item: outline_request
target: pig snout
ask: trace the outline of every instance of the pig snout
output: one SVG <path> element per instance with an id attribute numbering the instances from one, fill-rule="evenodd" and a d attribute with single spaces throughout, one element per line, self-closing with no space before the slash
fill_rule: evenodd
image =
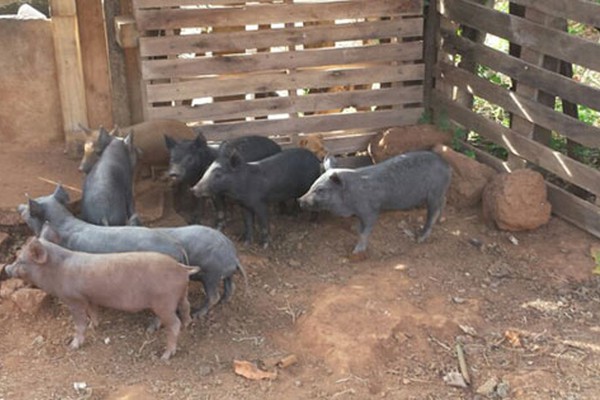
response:
<path id="1" fill-rule="evenodd" d="M 194 195 L 199 198 L 202 197 L 209 197 L 210 195 L 207 184 L 201 180 L 198 183 L 192 187 L 191 190 Z"/>
<path id="2" fill-rule="evenodd" d="M 183 172 L 180 166 L 176 165 L 174 165 L 169 168 L 167 173 L 168 177 L 171 182 L 176 183 L 180 182 L 182 178 Z"/>
<path id="3" fill-rule="evenodd" d="M 298 203 L 301 208 L 304 209 L 311 209 L 315 207 L 315 199 L 313 195 L 309 193 L 307 193 L 298 199 Z"/>
<path id="4" fill-rule="evenodd" d="M 16 269 L 16 266 L 13 264 L 8 265 L 0 266 L 0 280 L 5 280 L 11 278 L 17 278 L 18 276 Z"/>

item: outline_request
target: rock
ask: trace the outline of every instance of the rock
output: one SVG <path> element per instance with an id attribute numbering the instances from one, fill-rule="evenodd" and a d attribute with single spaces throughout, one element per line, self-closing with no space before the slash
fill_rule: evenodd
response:
<path id="1" fill-rule="evenodd" d="M 476 393 L 482 395 L 486 396 L 490 396 L 493 395 L 499 382 L 498 378 L 497 377 L 493 377 L 489 379 L 483 384 L 477 388 Z"/>
<path id="2" fill-rule="evenodd" d="M 10 235 L 8 233 L 1 231 L 0 232 L 0 248 L 1 248 L 5 245 L 7 245 L 10 239 Z"/>
<path id="3" fill-rule="evenodd" d="M 547 198 L 546 186 L 542 175 L 537 172 L 527 169 L 521 169 L 510 173 L 498 174 L 485 188 L 483 194 L 483 216 L 487 223 L 494 222 L 499 229 L 511 231 L 533 230 L 549 222 L 551 211 L 551 206 Z"/>
<path id="4" fill-rule="evenodd" d="M 18 290 L 11 294 L 10 298 L 17 306 L 23 313 L 34 314 L 39 310 L 48 296 L 47 293 L 43 292 L 42 290 L 29 288 L 24 288 Z"/>
<path id="5" fill-rule="evenodd" d="M 510 392 L 510 387 L 508 383 L 503 381 L 501 381 L 496 387 L 496 395 L 501 398 L 505 398 L 509 396 Z"/>
<path id="6" fill-rule="evenodd" d="M 25 286 L 24 282 L 20 279 L 16 279 L 12 278 L 14 279 L 9 279 L 1 283 L 0 288 L 0 298 L 4 299 L 8 299 L 14 292 L 21 288 Z"/>
<path id="7" fill-rule="evenodd" d="M 448 203 L 457 208 L 467 208 L 476 206 L 481 200 L 483 191 L 485 187 L 493 178 L 497 173 L 494 169 L 471 158 L 463 154 L 459 153 L 444 145 L 436 145 L 432 150 L 444 158 L 452 168 L 452 178 L 450 187 L 447 196 Z"/>
<path id="8" fill-rule="evenodd" d="M 378 163 L 396 155 L 411 151 L 422 150 L 428 150 L 439 144 L 450 144 L 452 140 L 452 134 L 438 129 L 433 125 L 423 124 L 391 128 L 374 136 L 370 141 L 368 145 L 368 152 L 374 164 Z"/>

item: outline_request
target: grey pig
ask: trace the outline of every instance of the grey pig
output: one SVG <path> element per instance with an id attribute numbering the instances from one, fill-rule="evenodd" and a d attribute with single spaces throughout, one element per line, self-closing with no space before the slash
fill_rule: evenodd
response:
<path id="1" fill-rule="evenodd" d="M 138 312 L 150 308 L 158 318 L 147 330 L 152 331 L 163 325 L 167 328 L 167 347 L 160 359 L 166 360 L 175 354 L 177 341 L 182 323 L 185 328 L 191 322 L 188 298 L 188 279 L 190 274 L 199 273 L 200 267 L 188 267 L 163 254 L 152 252 L 138 252 L 103 254 L 93 254 L 70 251 L 48 241 L 33 237 L 26 243 L 14 263 L 6 267 L 6 272 L 9 276 L 26 280 L 48 293 L 61 299 L 70 309 L 75 325 L 75 335 L 69 347 L 76 350 L 83 344 L 88 315 L 94 328 L 98 325 L 98 305 L 128 312 Z M 177 315 L 179 311 L 182 321 Z"/>
<path id="2" fill-rule="evenodd" d="M 451 170 L 448 164 L 437 154 L 427 151 L 417 151 L 396 156 L 379 164 L 356 169 L 330 168 L 316 180 L 307 193 L 299 199 L 300 207 L 314 210 L 326 210 L 343 217 L 358 216 L 360 225 L 359 240 L 353 251 L 354 256 L 366 252 L 369 236 L 381 210 L 405 210 L 425 204 L 427 208 L 427 217 L 425 225 L 418 238 L 418 242 L 422 242 L 430 235 L 432 226 L 439 218 L 445 203 L 446 194 L 451 178 Z"/>

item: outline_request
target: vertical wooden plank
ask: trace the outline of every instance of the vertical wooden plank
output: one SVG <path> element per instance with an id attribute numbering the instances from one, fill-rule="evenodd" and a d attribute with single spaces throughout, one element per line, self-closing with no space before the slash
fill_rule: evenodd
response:
<path id="1" fill-rule="evenodd" d="M 146 120 L 147 113 L 146 106 L 145 85 L 142 79 L 140 57 L 138 48 L 128 48 L 123 50 L 125 71 L 127 88 L 127 95 L 129 107 L 131 124 L 138 123 Z M 134 15 L 133 11 L 132 0 L 120 0 L 122 15 Z"/>
<path id="2" fill-rule="evenodd" d="M 75 0 L 51 0 L 53 36 L 55 49 L 57 71 L 60 95 L 67 154 L 77 156 L 77 147 L 76 142 L 80 129 L 77 124 L 88 124 L 84 81 L 77 21 Z"/>
<path id="3" fill-rule="evenodd" d="M 131 125 L 131 116 L 128 83 L 127 65 L 125 51 L 118 45 L 117 40 L 114 19 L 121 14 L 121 5 L 119 1 L 103 1 L 103 9 L 106 26 L 106 36 L 108 56 L 108 65 L 110 73 L 112 112 L 113 123 L 122 126 L 127 126 Z"/>
<path id="4" fill-rule="evenodd" d="M 424 61 L 425 65 L 424 82 L 424 109 L 433 117 L 433 110 L 431 104 L 432 91 L 435 85 L 434 70 L 437 60 L 437 54 L 440 41 L 439 33 L 440 23 L 440 17 L 437 11 L 437 1 L 430 1 L 427 7 L 426 16 L 424 20 L 425 25 L 424 32 Z"/>
<path id="5" fill-rule="evenodd" d="M 102 0 L 76 0 L 78 23 L 80 42 L 87 108 L 88 108 L 88 122 L 91 127 L 95 128 L 101 125 L 108 127 L 113 126 L 112 105 L 109 68 L 105 27 L 103 15 Z"/>

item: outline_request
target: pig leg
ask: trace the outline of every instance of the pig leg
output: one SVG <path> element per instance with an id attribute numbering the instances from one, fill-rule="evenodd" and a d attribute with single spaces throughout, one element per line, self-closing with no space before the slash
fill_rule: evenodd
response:
<path id="1" fill-rule="evenodd" d="M 216 217 L 215 223 L 216 229 L 220 231 L 224 228 L 225 224 L 225 214 L 224 210 L 225 206 L 225 199 L 223 195 L 217 195 L 213 197 L 213 204 L 215 209 Z"/>
<path id="2" fill-rule="evenodd" d="M 427 219 L 422 231 L 417 239 L 417 243 L 421 243 L 429 237 L 431 233 L 432 227 L 435 222 L 439 220 L 443 206 L 444 202 L 444 195 L 440 198 L 435 200 L 429 200 L 427 204 Z"/>
<path id="3" fill-rule="evenodd" d="M 88 302 L 86 311 L 87 315 L 90 319 L 90 327 L 92 328 L 96 328 L 99 326 L 98 307 L 93 304 L 89 303 Z"/>
<path id="4" fill-rule="evenodd" d="M 205 316 L 212 307 L 219 303 L 220 298 L 219 289 L 218 291 L 220 280 L 220 274 L 206 274 L 203 278 L 202 282 L 206 297 L 202 305 L 199 309 L 194 309 L 192 315 L 193 318 L 199 318 Z"/>
<path id="5" fill-rule="evenodd" d="M 266 249 L 268 246 L 270 241 L 269 232 L 268 207 L 267 203 L 260 203 L 255 206 L 255 212 L 258 222 L 261 238 L 261 243 L 263 248 Z"/>
<path id="6" fill-rule="evenodd" d="M 353 254 L 357 254 L 365 252 L 368 244 L 368 239 L 371 233 L 375 223 L 377 219 L 377 214 L 371 214 L 367 216 L 359 216 L 359 240 L 352 252 Z"/>
<path id="7" fill-rule="evenodd" d="M 181 322 L 177 316 L 175 310 L 157 309 L 158 310 L 153 310 L 160 319 L 162 323 L 166 328 L 167 340 L 167 346 L 165 351 L 162 355 L 160 359 L 165 361 L 175 354 L 176 350 L 177 340 L 181 327 Z"/>
<path id="8" fill-rule="evenodd" d="M 245 231 L 242 237 L 245 245 L 250 245 L 253 241 L 253 233 L 254 219 L 254 215 L 253 211 L 245 207 L 243 208 L 244 226 Z"/>
<path id="9" fill-rule="evenodd" d="M 188 327 L 191 322 L 190 309 L 190 304 L 188 298 L 188 291 L 186 287 L 185 291 L 180 300 L 177 309 L 180 316 L 181 321 L 184 327 Z"/>
<path id="10" fill-rule="evenodd" d="M 231 277 L 227 277 L 223 279 L 224 285 L 224 289 L 223 294 L 220 299 L 219 303 L 223 302 L 227 302 L 233 293 L 235 286 L 233 281 Z"/>
<path id="11" fill-rule="evenodd" d="M 76 302 L 74 303 L 67 304 L 71 312 L 72 316 L 75 326 L 75 335 L 70 343 L 69 348 L 74 350 L 79 348 L 84 342 L 85 338 L 84 336 L 86 328 L 87 322 L 87 315 L 86 311 L 89 307 L 84 303 Z"/>

